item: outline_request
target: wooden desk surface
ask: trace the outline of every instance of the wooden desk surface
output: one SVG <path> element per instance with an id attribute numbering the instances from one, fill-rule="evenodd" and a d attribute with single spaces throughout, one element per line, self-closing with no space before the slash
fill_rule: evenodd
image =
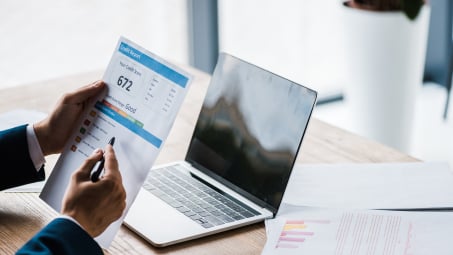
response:
<path id="1" fill-rule="evenodd" d="M 352 162 L 392 162 L 415 161 L 416 159 L 372 141 L 360 137 L 312 118 L 297 159 L 298 163 L 329 163 Z M 104 252 L 108 254 L 260 254 L 265 243 L 266 237 L 263 222 L 253 225 L 165 248 L 155 248 L 124 226 L 120 230 L 110 248 Z M 0 193 L 0 254 L 12 254 L 38 231 L 58 214 L 38 198 L 38 193 Z M 33 84 L 0 90 L 0 113 L 20 108 L 49 112 L 62 94 L 101 78 L 102 72 L 96 71 Z M 209 75 L 187 67 L 187 70 L 195 75 L 195 79 L 179 113 L 172 130 L 156 162 L 158 164 L 183 159 L 210 79 Z M 47 171 L 52 168 L 57 156 L 48 157 Z"/>

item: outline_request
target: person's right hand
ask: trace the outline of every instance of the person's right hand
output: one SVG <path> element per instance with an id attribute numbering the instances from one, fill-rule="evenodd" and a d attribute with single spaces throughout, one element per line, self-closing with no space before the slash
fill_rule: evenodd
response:
<path id="1" fill-rule="evenodd" d="M 125 190 L 122 184 L 122 179 L 114 151 L 111 145 L 107 145 L 104 154 L 105 159 L 104 170 L 104 174 L 97 182 L 93 183 L 90 179 L 90 173 L 95 163 L 101 159 L 103 151 L 98 149 L 89 157 L 85 161 L 79 169 L 73 173 L 68 187 L 62 202 L 62 214 L 73 218 L 93 237 L 100 235 L 111 223 L 121 217 L 126 205 L 126 195 Z"/>

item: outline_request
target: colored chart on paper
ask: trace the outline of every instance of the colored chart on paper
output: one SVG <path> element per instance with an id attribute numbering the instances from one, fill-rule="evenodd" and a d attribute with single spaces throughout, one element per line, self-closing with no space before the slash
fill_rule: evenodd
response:
<path id="1" fill-rule="evenodd" d="M 162 140 L 152 134 L 144 129 L 143 128 L 143 123 L 135 119 L 120 109 L 111 104 L 105 100 L 101 102 L 96 102 L 95 108 L 108 116 L 117 122 L 142 138 L 156 147 L 158 148 L 162 145 Z"/>
<path id="2" fill-rule="evenodd" d="M 307 241 L 311 238 L 317 234 L 312 230 L 317 227 L 315 226 L 320 224 L 324 225 L 326 224 L 330 224 L 330 220 L 286 220 L 285 224 L 284 224 L 278 240 L 275 249 L 296 249 L 300 247 Z"/>
<path id="3" fill-rule="evenodd" d="M 141 128 L 143 128 L 143 123 L 135 119 L 129 115 L 128 114 L 117 107 L 109 103 L 108 101 L 104 100 L 103 99 L 102 104 L 103 104 L 107 107 L 113 110 L 119 114 L 120 115 L 127 119 L 134 124 L 140 127 Z"/>

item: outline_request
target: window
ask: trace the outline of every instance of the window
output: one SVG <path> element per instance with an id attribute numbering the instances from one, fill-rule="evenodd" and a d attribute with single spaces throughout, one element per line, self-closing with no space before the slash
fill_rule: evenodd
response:
<path id="1" fill-rule="evenodd" d="M 344 44 L 342 29 L 341 17 L 342 13 L 342 1 L 292 0 L 276 1 L 250 0 L 246 1 L 236 0 L 219 0 L 219 44 L 220 50 L 235 55 L 316 90 L 320 93 L 320 98 L 336 93 L 344 86 L 343 77 Z"/>
<path id="2" fill-rule="evenodd" d="M 2 38 L 0 42 L 0 73 L 1 81 L 0 88 L 17 85 L 69 75 L 94 70 L 103 70 L 108 63 L 120 34 L 125 36 L 153 52 L 167 59 L 184 64 L 188 64 L 187 2 L 176 0 L 160 1 L 156 0 L 116 1 L 101 0 L 81 1 L 74 0 L 64 1 L 41 0 L 41 1 L 26 0 L 20 1 L 6 0 L 2 1 L 0 31 Z"/>

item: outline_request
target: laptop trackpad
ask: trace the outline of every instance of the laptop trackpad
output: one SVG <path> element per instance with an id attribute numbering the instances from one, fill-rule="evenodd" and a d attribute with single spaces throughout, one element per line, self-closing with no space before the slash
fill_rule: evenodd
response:
<path id="1" fill-rule="evenodd" d="M 200 234 L 206 232 L 206 229 L 199 225 L 164 202 L 147 191 L 142 188 L 139 193 L 135 201 L 131 207 L 124 221 L 127 225 L 156 246 L 164 246 L 169 245 L 176 240 L 180 240 L 189 237 L 193 238 L 194 235 Z"/>

